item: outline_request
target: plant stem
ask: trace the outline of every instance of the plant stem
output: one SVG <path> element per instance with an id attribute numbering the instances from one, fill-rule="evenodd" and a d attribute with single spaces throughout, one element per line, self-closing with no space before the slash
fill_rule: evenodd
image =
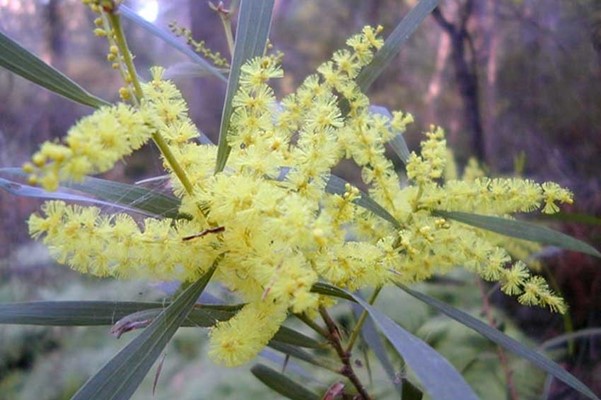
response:
<path id="1" fill-rule="evenodd" d="M 321 336 L 325 338 L 329 338 L 329 332 L 321 327 L 305 314 L 301 314 L 294 314 L 296 317 L 316 332 Z"/>
<path id="2" fill-rule="evenodd" d="M 497 354 L 506 379 L 506 383 L 508 390 L 508 397 L 512 400 L 520 400 L 513 380 L 513 372 L 509 364 L 507 356 L 503 349 L 499 346 L 497 346 Z M 494 327 L 495 323 L 490 304 L 489 299 L 482 281 L 478 277 L 477 279 L 483 303 L 482 306 L 483 311 L 487 319 L 488 324 L 492 327 Z"/>
<path id="3" fill-rule="evenodd" d="M 320 307 L 319 310 L 320 314 L 328 329 L 328 340 L 335 350 L 343 365 L 342 369 L 340 373 L 348 378 L 355 387 L 359 395 L 361 400 L 371 400 L 370 396 L 365 389 L 353 369 L 351 361 L 351 353 L 344 350 L 340 340 L 340 333 L 336 324 L 329 315 L 324 307 Z"/>
<path id="4" fill-rule="evenodd" d="M 351 333 L 349 341 L 346 348 L 346 353 L 350 353 L 358 337 L 364 323 L 369 313 L 365 310 L 363 310 L 352 332 Z M 374 290 L 368 302 L 371 305 L 373 305 L 382 288 L 381 285 Z"/>
<path id="5" fill-rule="evenodd" d="M 230 23 L 231 18 L 229 15 L 222 12 L 219 12 L 220 19 L 222 23 L 224 30 L 229 51 L 231 57 L 233 56 L 234 48 L 234 38 L 233 38 L 231 22 Z"/>
<path id="6" fill-rule="evenodd" d="M 177 160 L 174 155 L 167 143 L 163 137 L 158 131 L 153 131 L 152 136 L 153 140 L 169 165 L 182 184 L 184 188 L 189 195 L 193 195 L 193 187 L 186 174 Z"/>
<path id="7" fill-rule="evenodd" d="M 130 79 L 134 89 L 134 95 L 139 102 L 143 97 L 143 93 L 137 74 L 131 53 L 129 50 L 122 27 L 120 17 L 117 13 L 113 12 L 107 14 L 113 30 L 115 41 L 127 70 Z"/>
<path id="8" fill-rule="evenodd" d="M 138 105 L 144 96 L 131 53 L 129 50 L 125 36 L 122 28 L 120 16 L 115 12 L 108 12 L 107 14 L 114 36 L 115 43 L 118 48 L 127 73 L 127 78 L 126 83 L 131 83 L 134 90 L 134 95 Z M 171 168 L 182 184 L 187 193 L 191 195 L 193 192 L 193 187 L 185 172 L 177 160 L 166 141 L 159 131 L 152 132 L 152 138 L 161 153 Z"/>

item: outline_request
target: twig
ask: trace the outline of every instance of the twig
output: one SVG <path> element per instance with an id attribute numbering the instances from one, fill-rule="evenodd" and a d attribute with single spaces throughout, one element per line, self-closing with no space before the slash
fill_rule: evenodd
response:
<path id="1" fill-rule="evenodd" d="M 372 400 L 355 373 L 351 363 L 351 353 L 344 350 L 340 340 L 340 333 L 336 324 L 329 315 L 324 307 L 320 307 L 319 312 L 328 329 L 328 340 L 335 350 L 343 365 L 343 366 L 340 372 L 343 376 L 347 377 L 356 388 L 361 400 Z"/>

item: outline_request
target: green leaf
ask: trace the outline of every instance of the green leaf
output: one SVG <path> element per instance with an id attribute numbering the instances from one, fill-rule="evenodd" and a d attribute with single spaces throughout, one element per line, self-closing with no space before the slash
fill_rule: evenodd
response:
<path id="1" fill-rule="evenodd" d="M 42 325 L 51 326 L 88 326 L 111 325 L 126 316 L 143 310 L 162 308 L 164 303 L 126 302 L 92 301 L 53 301 L 51 302 L 34 302 L 22 303 L 0 304 L 0 324 Z"/>
<path id="2" fill-rule="evenodd" d="M 1 66 L 18 75 L 55 93 L 81 104 L 96 108 L 111 104 L 91 94 L 69 78 L 21 46 L 2 32 L 0 32 L 0 66 Z"/>
<path id="3" fill-rule="evenodd" d="M 154 190 L 139 186 L 96 178 L 88 177 L 82 182 L 63 182 L 57 191 L 49 192 L 37 187 L 23 184 L 16 181 L 0 178 L 0 188 L 17 196 L 85 202 L 103 206 L 117 207 L 129 211 L 136 211 L 151 216 L 161 216 L 169 218 L 184 218 L 178 211 L 181 201 L 174 196 L 167 195 Z M 28 176 L 19 168 L 0 168 L 0 174 L 10 175 L 23 179 Z M 79 195 L 68 189 L 74 189 L 81 192 L 95 197 Z"/>
<path id="4" fill-rule="evenodd" d="M 63 183 L 63 186 L 87 193 L 101 199 L 109 202 L 149 213 L 155 216 L 159 216 L 176 219 L 184 217 L 178 212 L 181 201 L 176 197 L 171 195 L 164 194 L 158 191 L 135 185 L 126 184 L 114 181 L 90 177 L 88 177 L 82 182 L 69 182 Z"/>
<path id="5" fill-rule="evenodd" d="M 355 301 L 352 295 L 348 294 L 347 292 L 332 285 L 325 283 L 321 282 L 317 282 L 311 287 L 311 292 L 320 294 L 328 296 L 337 297 L 342 299 L 349 300 L 354 302 Z"/>
<path id="6" fill-rule="evenodd" d="M 435 214 L 440 216 L 483 229 L 489 230 L 503 235 L 555 246 L 566 249 L 580 252 L 601 258 L 601 253 L 591 246 L 579 240 L 567 235 L 533 223 L 490 216 L 459 212 L 435 211 Z"/>
<path id="7" fill-rule="evenodd" d="M 389 143 L 389 144 L 395 153 L 401 160 L 405 165 L 408 161 L 411 153 L 410 152 L 407 145 L 403 135 L 401 133 L 397 133 L 393 138 Z"/>
<path id="8" fill-rule="evenodd" d="M 358 296 L 353 295 L 347 292 L 359 304 L 367 311 L 376 325 L 412 370 L 422 384 L 424 390 L 435 400 L 454 400 L 458 399 L 469 400 L 478 400 L 477 396 L 458 371 L 440 354 L 427 344 L 401 327 L 383 313 L 370 305 Z"/>
<path id="9" fill-rule="evenodd" d="M 391 140 L 387 143 L 403 163 L 406 164 L 410 156 L 410 152 L 402 132 L 395 131 L 395 134 Z M 370 107 L 370 111 L 377 114 L 381 115 L 385 117 L 390 121 L 393 117 L 391 112 L 385 107 L 381 106 L 372 105 Z M 389 124 L 388 129 L 393 129 Z"/>
<path id="10" fill-rule="evenodd" d="M 123 5 L 120 5 L 119 10 L 124 17 L 166 42 L 169 45 L 187 56 L 199 66 L 204 71 L 213 75 L 223 82 L 228 82 L 224 74 L 195 52 L 187 45 L 181 42 L 181 40 L 173 34 L 147 21 L 134 12 L 134 11 Z"/>
<path id="11" fill-rule="evenodd" d="M 372 320 L 366 319 L 361 329 L 361 335 L 368 347 L 374 354 L 379 361 L 396 391 L 398 392 L 402 399 L 404 399 L 403 392 L 405 389 L 405 384 L 409 386 L 408 382 L 401 382 L 391 362 L 386 349 L 376 329 Z M 361 307 L 357 305 L 357 310 Z M 358 312 L 357 317 L 359 316 L 360 312 Z"/>
<path id="12" fill-rule="evenodd" d="M 402 44 L 411 36 L 422 22 L 438 5 L 441 0 L 420 0 L 418 4 L 404 17 L 385 41 L 383 46 L 378 50 L 370 64 L 361 71 L 356 80 L 362 91 L 365 92 L 373 82 L 399 52 Z"/>
<path id="13" fill-rule="evenodd" d="M 274 0 L 242 0 L 239 11 L 235 45 L 223 110 L 220 128 L 216 166 L 216 172 L 222 171 L 225 166 L 231 149 L 227 142 L 227 134 L 229 129 L 230 119 L 233 110 L 232 99 L 238 90 L 241 68 L 244 63 L 253 58 L 263 55 L 267 41 L 271 23 Z"/>
<path id="14" fill-rule="evenodd" d="M 111 399 L 129 399 L 142 381 L 171 338 L 184 321 L 212 276 L 217 266 L 216 261 L 210 270 L 197 281 L 184 290 L 179 297 L 156 318 L 153 322 L 114 357 L 98 372 L 84 384 L 72 398 L 74 400 L 81 400 L 94 399 L 98 400 Z"/>
<path id="15" fill-rule="evenodd" d="M 582 338 L 590 338 L 594 336 L 601 336 L 601 328 L 587 328 L 572 332 L 566 333 L 552 338 L 544 342 L 540 345 L 540 349 L 544 350 L 552 348 L 556 346 L 562 345 L 567 342 Z"/>
<path id="16" fill-rule="evenodd" d="M 320 400 L 320 396 L 306 389 L 305 386 L 299 384 L 282 374 L 262 364 L 257 364 L 251 368 L 251 373 L 267 386 L 278 393 L 289 399 L 296 400 Z"/>
<path id="17" fill-rule="evenodd" d="M 168 67 L 163 75 L 164 79 L 170 80 L 174 80 L 184 78 L 189 78 L 204 77 L 210 74 L 204 67 L 195 63 L 191 62 L 180 62 L 172 65 Z M 219 72 L 225 73 L 229 72 L 229 69 L 219 69 Z"/>
<path id="18" fill-rule="evenodd" d="M 295 346 L 287 343 L 283 343 L 278 341 L 273 340 L 269 342 L 268 346 L 273 349 L 295 358 L 299 359 L 319 367 L 327 368 L 333 370 L 336 368 L 332 366 L 328 366 L 328 360 L 322 360 L 314 356 L 310 353 Z"/>
<path id="19" fill-rule="evenodd" d="M 436 309 L 467 327 L 474 330 L 504 348 L 527 360 L 581 393 L 592 399 L 600 400 L 597 396 L 585 385 L 559 365 L 541 354 L 523 345 L 514 339 L 508 336 L 466 313 L 434 298 L 425 294 L 412 290 L 401 284 L 396 284 L 403 290 L 412 296 Z"/>
<path id="20" fill-rule="evenodd" d="M 376 215 L 391 223 L 395 228 L 400 229 L 400 224 L 396 220 L 387 210 L 374 200 L 367 194 L 360 190 L 360 197 L 352 203 L 354 203 L 370 211 Z M 327 182 L 325 190 L 329 193 L 342 195 L 347 191 L 345 186 L 348 182 L 341 178 L 334 175 L 330 175 Z"/>
<path id="21" fill-rule="evenodd" d="M 272 341 L 277 341 L 282 343 L 286 343 L 294 346 L 301 347 L 319 349 L 323 348 L 322 344 L 313 338 L 309 337 L 302 333 L 294 330 L 285 326 L 281 326 L 272 339 Z"/>
<path id="22" fill-rule="evenodd" d="M 144 319 L 157 317 L 171 303 L 143 302 L 76 301 L 53 301 L 51 302 L 35 302 L 0 304 L 0 324 L 40 325 L 45 326 L 95 326 L 112 325 L 124 320 L 138 321 Z M 183 327 L 212 327 L 219 321 L 229 320 L 243 305 L 235 305 L 229 306 L 196 304 L 182 324 Z M 318 341 L 283 325 L 271 340 L 296 346 L 310 348 L 321 348 L 322 346 Z"/>

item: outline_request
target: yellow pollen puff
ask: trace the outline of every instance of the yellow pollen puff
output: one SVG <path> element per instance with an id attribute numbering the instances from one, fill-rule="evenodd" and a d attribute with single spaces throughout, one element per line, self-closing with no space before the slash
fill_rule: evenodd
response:
<path id="1" fill-rule="evenodd" d="M 39 168 L 45 165 L 46 161 L 47 161 L 47 157 L 43 154 L 39 152 L 33 155 L 32 160 L 33 165 L 37 166 Z"/>
<path id="2" fill-rule="evenodd" d="M 128 88 L 124 87 L 123 87 L 119 89 L 119 94 L 122 100 L 123 99 L 125 101 L 129 100 L 131 97 L 130 91 Z"/>
<path id="3" fill-rule="evenodd" d="M 33 175 L 29 175 L 27 181 L 30 185 L 37 185 L 39 182 L 39 180 L 37 176 Z"/>
<path id="4" fill-rule="evenodd" d="M 24 173 L 31 174 L 35 171 L 35 169 L 34 165 L 30 162 L 27 162 L 23 164 L 22 169 Z"/>

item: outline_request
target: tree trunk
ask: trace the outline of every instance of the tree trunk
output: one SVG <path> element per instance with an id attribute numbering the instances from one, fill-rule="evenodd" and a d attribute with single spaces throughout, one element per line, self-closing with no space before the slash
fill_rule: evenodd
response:
<path id="1" fill-rule="evenodd" d="M 497 120 L 497 82 L 498 60 L 499 36 L 496 31 L 498 30 L 496 15 L 498 4 L 496 0 L 486 0 L 483 15 L 481 27 L 484 39 L 483 46 L 485 57 L 485 63 L 486 73 L 483 90 L 484 110 L 483 114 L 484 134 L 484 146 L 486 153 L 489 166 L 493 167 L 496 165 L 495 152 L 494 153 L 496 133 L 495 129 Z"/>
<path id="2" fill-rule="evenodd" d="M 208 77 L 204 77 L 196 81 L 194 85 L 194 93 L 190 93 L 193 98 L 191 103 L 195 106 L 190 112 L 193 119 L 202 131 L 210 137 L 213 142 L 217 141 L 218 133 L 225 93 L 225 85 L 220 81 L 214 78 Z M 207 2 L 193 0 L 189 0 L 188 6 L 190 13 L 191 29 L 194 39 L 198 41 L 204 40 L 209 48 L 214 51 L 219 51 L 226 59 L 230 59 L 225 36 L 221 22 L 218 15 L 208 6 Z"/>
<path id="3" fill-rule="evenodd" d="M 467 25 L 473 11 L 474 5 L 474 0 L 467 0 L 458 11 L 458 21 L 454 24 L 445 18 L 438 7 L 433 11 L 432 15 L 441 28 L 449 35 L 451 46 L 451 58 L 455 71 L 455 76 L 463 105 L 464 125 L 470 136 L 470 152 L 481 161 L 486 161 L 487 157 L 484 142 L 479 100 L 479 92 L 477 70 L 475 64 L 475 53 L 471 37 L 467 29 Z"/>
<path id="4" fill-rule="evenodd" d="M 450 51 L 450 43 L 449 36 L 443 32 L 439 38 L 437 49 L 435 65 L 435 70 L 430 80 L 425 97 L 425 103 L 427 106 L 426 122 L 431 123 L 435 123 L 437 112 L 437 106 L 436 101 L 441 92 L 442 80 L 447 61 Z"/>

